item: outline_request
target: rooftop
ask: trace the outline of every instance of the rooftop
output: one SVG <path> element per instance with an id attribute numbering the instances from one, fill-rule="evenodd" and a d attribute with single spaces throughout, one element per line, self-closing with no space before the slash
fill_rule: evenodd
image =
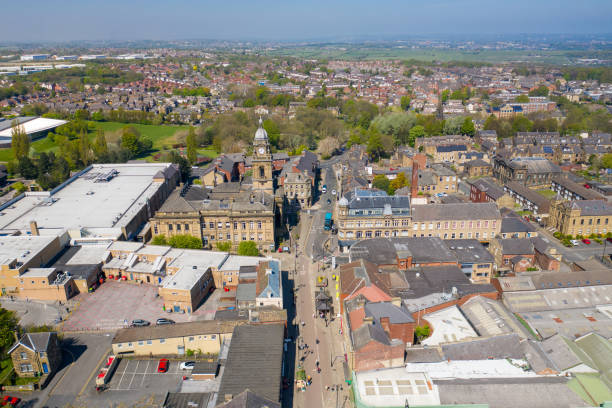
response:
<path id="1" fill-rule="evenodd" d="M 454 342 L 468 338 L 475 338 L 479 335 L 474 331 L 469 323 L 456 306 L 452 306 L 435 312 L 423 315 L 422 318 L 426 320 L 431 324 L 433 331 L 431 336 L 420 343 L 430 346 L 437 345 L 443 343 Z"/>
<path id="2" fill-rule="evenodd" d="M 500 213 L 495 203 L 453 203 L 451 204 L 431 204 L 416 206 L 412 207 L 412 219 L 417 222 L 446 220 L 477 220 L 481 219 L 488 220 L 502 219 Z"/>

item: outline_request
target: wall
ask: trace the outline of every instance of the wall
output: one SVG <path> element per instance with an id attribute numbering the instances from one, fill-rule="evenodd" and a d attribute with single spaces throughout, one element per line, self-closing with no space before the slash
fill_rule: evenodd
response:
<path id="1" fill-rule="evenodd" d="M 224 336 L 218 333 L 205 334 L 183 337 L 177 337 L 162 339 L 145 340 L 129 343 L 114 343 L 112 346 L 113 353 L 119 355 L 119 354 L 128 353 L 141 356 L 152 355 L 177 355 L 179 352 L 179 347 L 183 345 L 185 352 L 188 350 L 200 351 L 204 354 L 209 353 L 218 356 Z"/>

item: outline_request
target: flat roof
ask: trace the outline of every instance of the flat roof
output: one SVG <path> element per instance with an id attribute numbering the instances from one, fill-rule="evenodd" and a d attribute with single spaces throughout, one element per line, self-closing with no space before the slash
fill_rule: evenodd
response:
<path id="1" fill-rule="evenodd" d="M 35 236 L 25 235 L 23 236 L 0 236 L 0 264 L 8 262 L 12 259 L 16 259 L 20 263 L 25 264 L 29 262 L 41 252 L 45 248 L 51 244 L 58 237 L 54 236 Z M 50 255 L 55 257 L 55 254 Z"/>
<path id="2" fill-rule="evenodd" d="M 100 245 L 90 245 L 78 245 L 69 247 L 55 263 L 55 264 L 72 265 L 98 264 L 101 262 L 105 262 L 110 254 L 108 250 L 108 244 Z"/>
<path id="3" fill-rule="evenodd" d="M 54 271 L 55 273 L 55 268 L 29 268 L 26 272 L 21 275 L 20 276 L 20 277 L 24 278 L 45 277 L 49 277 Z"/>
<path id="4" fill-rule="evenodd" d="M 161 283 L 161 287 L 168 289 L 191 290 L 194 286 L 206 273 L 211 268 L 207 267 L 199 267 L 196 265 L 190 268 L 186 267 L 181 267 L 175 274 L 166 276 Z"/>
<path id="5" fill-rule="evenodd" d="M 199 321 L 182 323 L 178 323 L 171 325 L 159 325 L 143 327 L 134 327 L 121 329 L 117 331 L 112 341 L 113 344 L 148 340 L 165 339 L 197 335 L 231 333 L 236 325 L 244 324 L 244 321 L 234 320 L 225 320 L 223 321 L 209 320 Z"/>
<path id="6" fill-rule="evenodd" d="M 599 285 L 601 286 L 579 287 L 540 290 L 534 291 L 510 292 L 504 292 L 502 298 L 505 305 L 513 312 L 532 312 L 550 310 L 559 310 L 575 308 L 587 308 L 612 303 L 612 285 Z"/>
<path id="7" fill-rule="evenodd" d="M 423 372 L 407 372 L 404 367 L 367 371 L 362 371 L 355 374 L 355 399 L 360 402 L 358 406 L 362 405 L 372 407 L 396 407 L 405 406 L 406 401 L 412 406 L 440 406 L 440 400 L 437 386 L 433 383 L 427 374 Z"/>
<path id="8" fill-rule="evenodd" d="M 268 260 L 266 258 L 250 256 L 229 255 L 219 270 L 224 271 L 239 271 L 241 266 L 257 266 L 260 262 Z"/>
<path id="9" fill-rule="evenodd" d="M 431 336 L 420 343 L 430 346 L 437 345 L 443 343 L 454 342 L 468 338 L 475 338 L 479 336 L 473 329 L 469 323 L 456 306 L 453 306 L 431 313 L 423 315 L 422 318 L 426 320 L 431 324 L 433 331 Z"/>
<path id="10" fill-rule="evenodd" d="M 593 332 L 597 333 L 607 338 L 612 338 L 612 306 L 608 305 L 586 308 L 581 308 L 549 311 L 531 312 L 522 312 L 521 317 L 535 330 L 544 338 L 548 338 L 556 334 L 560 334 L 572 339 Z"/>
<path id="11" fill-rule="evenodd" d="M 39 117 L 41 118 L 35 118 L 24 121 L 20 121 L 20 126 L 23 127 L 24 131 L 29 135 L 43 131 L 53 129 L 64 124 L 68 123 L 68 121 L 55 119 L 45 118 Z M 8 141 L 12 139 L 13 132 L 12 125 L 13 120 L 6 120 L 9 122 L 10 126 L 0 131 L 0 141 L 4 140 Z"/>
<path id="12" fill-rule="evenodd" d="M 406 372 L 426 372 L 433 380 L 456 379 L 472 379 L 476 378 L 480 379 L 495 378 L 527 378 L 536 377 L 536 373 L 532 371 L 526 371 L 515 362 L 514 363 L 505 359 L 488 359 L 484 360 L 448 360 L 439 362 L 427 363 L 406 363 Z M 524 361 L 525 366 L 528 363 Z"/>
<path id="13" fill-rule="evenodd" d="M 154 175 L 170 166 L 167 162 L 160 164 L 97 164 L 92 166 L 55 193 L 26 193 L 24 197 L 0 208 L 0 229 L 26 231 L 30 230 L 30 221 L 35 220 L 42 235 L 46 229 L 57 231 L 86 229 L 92 236 L 120 236 L 122 227 L 126 227 L 162 186 L 162 182 L 153 181 Z M 109 182 L 95 182 L 95 177 L 112 171 L 114 169 L 118 172 Z"/>

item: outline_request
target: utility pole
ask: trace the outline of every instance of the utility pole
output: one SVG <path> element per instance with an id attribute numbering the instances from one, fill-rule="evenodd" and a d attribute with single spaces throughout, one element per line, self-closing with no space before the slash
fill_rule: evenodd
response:
<path id="1" fill-rule="evenodd" d="M 608 238 L 604 238 L 604 246 L 602 254 L 602 262 L 604 262 L 604 259 L 606 254 L 606 250 L 607 242 Z"/>

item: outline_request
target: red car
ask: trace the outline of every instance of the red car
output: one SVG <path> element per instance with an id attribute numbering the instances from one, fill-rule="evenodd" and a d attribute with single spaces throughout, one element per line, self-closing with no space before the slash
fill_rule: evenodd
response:
<path id="1" fill-rule="evenodd" d="M 582 241 L 583 243 L 588 245 L 589 244 L 592 242 L 588 239 L 582 239 Z"/>
<path id="2" fill-rule="evenodd" d="M 164 373 L 168 371 L 169 361 L 168 359 L 163 358 L 159 360 L 158 367 L 157 369 L 158 373 Z"/>

